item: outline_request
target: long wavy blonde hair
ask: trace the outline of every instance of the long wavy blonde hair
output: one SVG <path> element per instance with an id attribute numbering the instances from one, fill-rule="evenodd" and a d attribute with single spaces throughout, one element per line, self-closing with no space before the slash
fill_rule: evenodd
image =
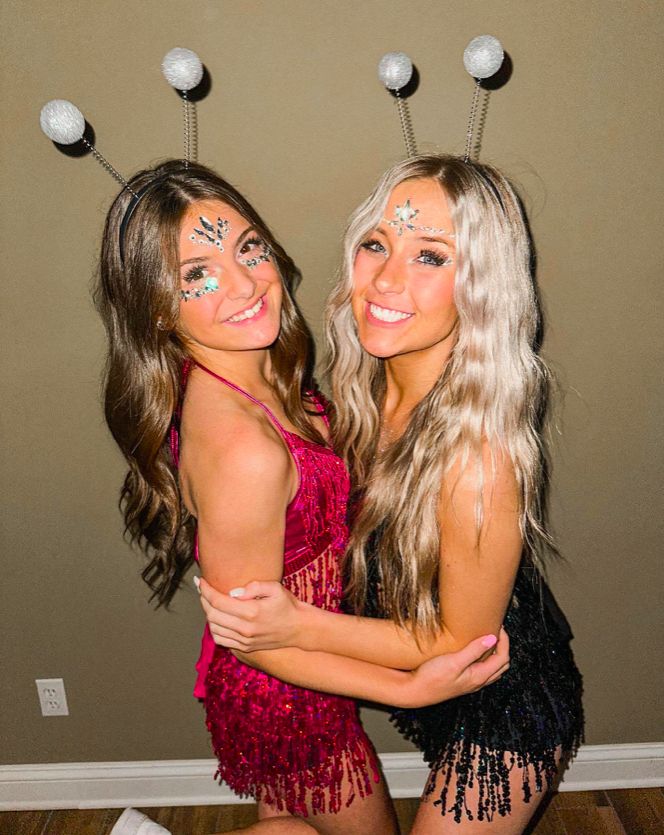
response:
<path id="1" fill-rule="evenodd" d="M 477 527 L 481 530 L 483 481 L 482 446 L 487 440 L 494 455 L 507 455 L 513 464 L 520 491 L 520 523 L 527 550 L 537 564 L 551 541 L 543 522 L 542 501 L 545 461 L 540 435 L 548 374 L 534 347 L 540 323 L 532 276 L 530 240 L 519 200 L 505 177 L 494 168 L 446 155 L 422 155 L 399 163 L 386 172 L 369 198 L 353 213 L 346 231 L 344 257 L 340 278 L 328 302 L 327 315 L 331 389 L 336 406 L 335 433 L 337 447 L 348 463 L 356 486 L 361 493 L 348 554 L 349 601 L 361 612 L 367 593 L 367 543 L 379 534 L 380 545 L 375 556 L 384 613 L 398 623 L 409 622 L 421 634 L 431 634 L 439 627 L 438 584 L 441 533 L 437 519 L 442 479 L 455 462 L 477 468 Z M 432 179 L 444 189 L 454 221 L 457 262 L 454 297 L 458 313 L 457 337 L 448 362 L 428 395 L 413 409 L 403 435 L 380 454 L 377 447 L 381 421 L 381 408 L 386 389 L 384 361 L 368 354 L 361 346 L 351 308 L 354 260 L 359 245 L 380 223 L 393 187 L 408 179 Z"/>

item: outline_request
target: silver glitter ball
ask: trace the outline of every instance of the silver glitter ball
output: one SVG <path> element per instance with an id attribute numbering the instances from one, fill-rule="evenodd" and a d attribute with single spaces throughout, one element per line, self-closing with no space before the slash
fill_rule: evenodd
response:
<path id="1" fill-rule="evenodd" d="M 413 70 L 413 66 L 410 58 L 404 52 L 392 52 L 384 55 L 381 59 L 378 66 L 378 75 L 380 80 L 387 89 L 394 91 L 401 89 L 410 81 Z"/>
<path id="2" fill-rule="evenodd" d="M 502 45 L 498 39 L 490 35 L 481 35 L 471 40 L 464 51 L 463 58 L 464 65 L 468 73 L 476 79 L 483 79 L 491 77 L 499 70 L 503 62 L 504 53 Z"/>
<path id="3" fill-rule="evenodd" d="M 83 136 L 85 129 L 85 120 L 80 110 L 72 103 L 66 100 L 55 99 L 46 103 L 40 111 L 40 127 L 49 139 L 60 144 L 72 144 L 78 142 Z"/>
<path id="4" fill-rule="evenodd" d="M 162 72 L 168 83 L 178 90 L 188 91 L 196 87 L 200 82 L 203 76 L 203 66 L 198 55 L 191 50 L 177 47 L 171 50 L 164 56 L 162 63 Z"/>

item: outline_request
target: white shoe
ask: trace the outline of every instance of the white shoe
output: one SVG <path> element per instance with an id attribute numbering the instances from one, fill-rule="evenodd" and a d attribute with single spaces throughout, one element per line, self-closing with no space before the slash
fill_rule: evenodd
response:
<path id="1" fill-rule="evenodd" d="M 133 808 L 127 808 L 123 812 L 112 829 L 110 835 L 171 835 L 170 831 L 153 821 L 144 814 Z"/>

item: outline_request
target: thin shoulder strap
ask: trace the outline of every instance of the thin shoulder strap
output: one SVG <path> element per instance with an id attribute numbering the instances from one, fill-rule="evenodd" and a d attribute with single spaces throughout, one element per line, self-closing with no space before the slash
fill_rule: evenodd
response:
<path id="1" fill-rule="evenodd" d="M 243 396 L 261 408 L 279 431 L 289 449 L 291 449 L 291 439 L 289 434 L 282 425 L 271 410 L 263 403 L 248 392 L 234 383 L 219 375 L 196 360 L 195 365 L 205 372 L 225 385 Z"/>

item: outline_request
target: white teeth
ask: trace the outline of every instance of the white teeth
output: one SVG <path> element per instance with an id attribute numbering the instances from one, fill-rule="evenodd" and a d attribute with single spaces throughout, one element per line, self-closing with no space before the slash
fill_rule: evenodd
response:
<path id="1" fill-rule="evenodd" d="M 227 319 L 228 322 L 237 322 L 252 318 L 262 309 L 264 302 L 264 297 L 261 297 L 253 307 Z"/>
<path id="2" fill-rule="evenodd" d="M 369 308 L 372 316 L 382 321 L 393 322 L 404 320 L 410 318 L 413 314 L 384 308 L 373 304 L 369 304 Z"/>

